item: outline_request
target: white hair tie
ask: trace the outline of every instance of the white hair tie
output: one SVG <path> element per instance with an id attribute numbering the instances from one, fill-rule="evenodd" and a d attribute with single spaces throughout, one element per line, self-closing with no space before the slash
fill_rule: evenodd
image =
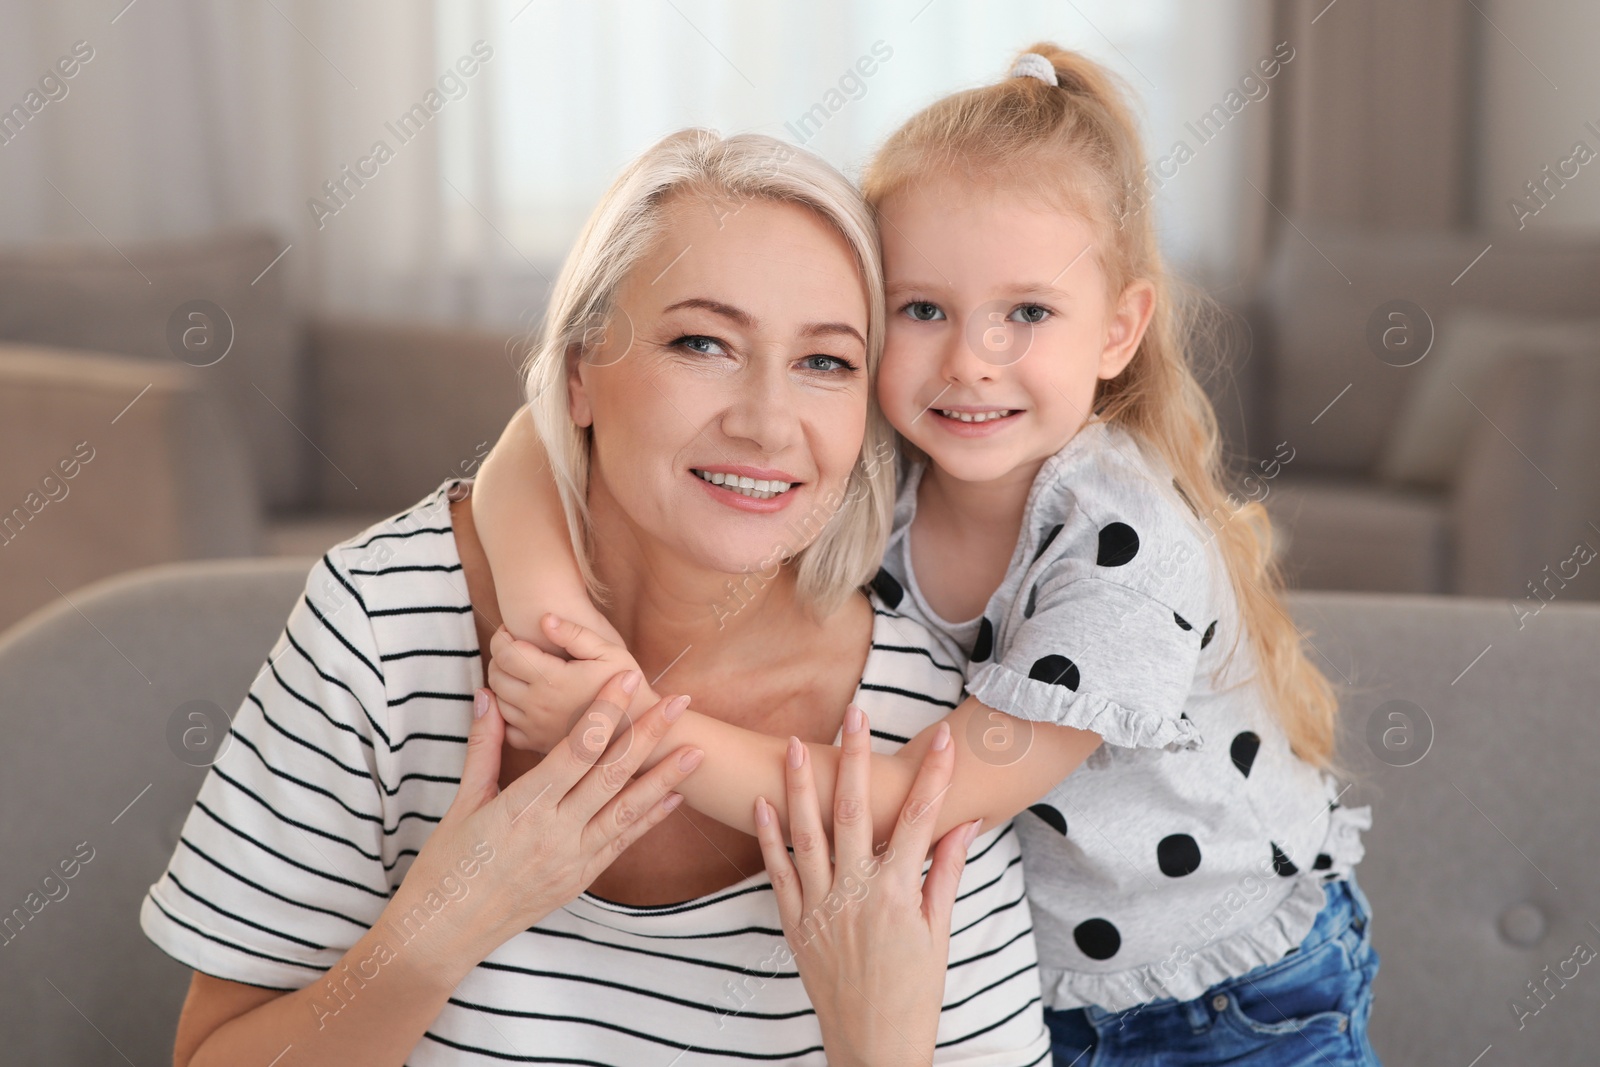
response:
<path id="1" fill-rule="evenodd" d="M 1047 58 L 1037 53 L 1028 52 L 1019 56 L 1010 71 L 1008 77 L 1034 77 L 1052 86 L 1058 86 L 1059 82 L 1054 66 Z"/>

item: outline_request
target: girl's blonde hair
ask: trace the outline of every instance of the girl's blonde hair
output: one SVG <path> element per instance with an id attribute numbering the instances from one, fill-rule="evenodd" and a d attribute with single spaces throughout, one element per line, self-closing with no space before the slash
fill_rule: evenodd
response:
<path id="1" fill-rule="evenodd" d="M 875 209 L 900 190 L 930 174 L 951 175 L 971 183 L 1016 190 L 1045 199 L 1083 217 L 1096 230 L 1096 254 L 1114 300 L 1131 281 L 1142 279 L 1154 286 L 1154 315 L 1134 356 L 1118 377 L 1098 383 L 1095 414 L 1127 429 L 1171 468 L 1178 489 L 1199 516 L 1223 518 L 1210 523 L 1258 665 L 1260 680 L 1296 755 L 1321 768 L 1335 768 L 1337 701 L 1328 680 L 1305 654 L 1300 634 L 1281 603 L 1282 579 L 1273 557 L 1271 526 L 1259 501 L 1238 502 L 1224 488 L 1224 466 L 1215 412 L 1193 371 L 1189 350 L 1194 307 L 1180 308 L 1160 255 L 1149 199 L 1145 158 L 1132 110 L 1110 72 L 1088 58 L 1048 42 L 1025 50 L 1044 57 L 1054 68 L 1059 86 L 1028 75 L 947 96 L 912 117 L 890 137 L 864 173 L 863 190 Z"/>
<path id="2" fill-rule="evenodd" d="M 724 219 L 749 202 L 785 202 L 807 208 L 838 232 L 852 250 L 867 297 L 866 366 L 869 380 L 875 376 L 884 343 L 883 280 L 875 220 L 855 187 L 822 158 L 766 135 L 742 134 L 725 138 L 708 129 L 688 128 L 666 136 L 630 163 L 610 186 L 586 222 L 552 290 L 540 332 L 525 367 L 525 386 L 533 421 L 547 451 L 582 576 L 593 598 L 602 603 L 606 594 L 594 574 L 589 551 L 591 520 L 587 500 L 590 472 L 590 430 L 573 424 L 568 405 L 568 381 L 574 361 L 611 329 L 616 291 L 665 231 L 666 206 L 680 195 L 704 198 L 707 210 Z M 860 457 L 839 500 L 823 500 L 812 514 L 797 516 L 786 528 L 798 544 L 775 544 L 769 567 L 795 566 L 799 596 L 814 613 L 825 617 L 877 571 L 887 539 L 893 503 L 892 432 L 869 389 L 867 421 Z M 777 572 L 760 575 L 762 585 Z"/>

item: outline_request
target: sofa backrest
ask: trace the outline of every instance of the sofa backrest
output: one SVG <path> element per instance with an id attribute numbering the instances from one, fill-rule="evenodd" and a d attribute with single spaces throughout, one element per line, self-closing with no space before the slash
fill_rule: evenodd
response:
<path id="1" fill-rule="evenodd" d="M 1504 236 L 1343 231 L 1309 226 L 1282 231 L 1263 289 L 1255 362 L 1264 379 L 1258 412 L 1271 429 L 1270 441 L 1290 440 L 1297 453 L 1297 469 L 1364 474 L 1373 468 L 1405 399 L 1420 375 L 1420 365 L 1394 366 L 1379 359 L 1368 342 L 1369 322 L 1389 301 L 1408 300 L 1424 308 L 1435 331 L 1453 307 L 1468 305 L 1499 311 L 1558 317 L 1600 317 L 1600 241 L 1551 240 L 1518 233 Z"/>
<path id="2" fill-rule="evenodd" d="M 303 434 L 305 399 L 297 330 L 286 305 L 284 263 L 273 264 L 287 243 L 267 232 L 247 231 L 179 241 L 119 242 L 120 251 L 104 243 L 0 247 L 0 339 L 110 353 L 175 367 L 211 392 L 246 440 L 262 503 L 273 510 L 305 504 L 306 474 L 312 453 Z M 209 358 L 203 344 L 219 344 L 224 326 L 187 317 L 195 300 L 220 307 L 231 322 L 232 348 L 214 365 L 196 366 Z"/>

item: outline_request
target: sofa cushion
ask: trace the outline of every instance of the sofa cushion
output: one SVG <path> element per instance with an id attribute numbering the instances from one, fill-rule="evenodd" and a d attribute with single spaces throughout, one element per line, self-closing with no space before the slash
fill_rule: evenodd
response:
<path id="1" fill-rule="evenodd" d="M 1536 239 L 1526 235 L 1494 236 L 1492 248 L 1475 263 L 1492 239 L 1473 235 L 1336 231 L 1307 225 L 1304 236 L 1285 230 L 1268 274 L 1264 294 L 1271 358 L 1263 409 L 1272 424 L 1271 440 L 1290 439 L 1306 469 L 1363 474 L 1373 470 L 1409 392 L 1417 386 L 1431 353 L 1408 367 L 1380 361 L 1367 339 L 1369 320 L 1386 303 L 1403 298 L 1422 306 L 1436 331 L 1451 308 L 1468 306 L 1530 316 L 1577 318 L 1600 313 L 1600 241 Z M 1414 330 L 1427 331 L 1426 321 L 1412 324 Z"/>
<path id="2" fill-rule="evenodd" d="M 449 477 L 471 476 L 522 401 L 519 369 L 523 352 L 505 335 L 420 325 L 401 326 L 340 320 L 312 322 L 308 329 L 309 378 L 313 408 L 311 433 L 321 451 L 313 466 L 314 505 L 318 510 L 389 515 L 409 507 Z"/>
<path id="3" fill-rule="evenodd" d="M 1275 481 L 1265 503 L 1275 527 L 1284 535 L 1283 563 L 1290 585 L 1307 589 L 1409 593 L 1448 592 L 1448 513 L 1445 499 L 1438 495 L 1387 489 L 1359 483 L 1284 477 Z"/>
<path id="4" fill-rule="evenodd" d="M 119 242 L 120 252 L 103 242 L 0 248 L 0 338 L 91 350 L 150 360 L 175 368 L 213 393 L 227 416 L 243 432 L 263 502 L 274 508 L 301 504 L 308 446 L 296 424 L 304 426 L 304 400 L 296 334 L 287 311 L 284 293 L 285 263 L 263 273 L 285 244 L 267 232 L 241 232 L 180 241 Z M 187 359 L 179 359 L 169 341 L 169 321 L 182 305 L 201 299 L 221 307 L 232 323 L 233 346 L 212 366 L 194 366 L 208 358 L 186 350 Z M 204 338 L 202 331 L 189 333 L 191 346 Z"/>
<path id="5" fill-rule="evenodd" d="M 1456 484 L 1459 464 L 1475 425 L 1485 419 L 1492 400 L 1487 393 L 1499 367 L 1512 357 L 1543 355 L 1585 358 L 1600 362 L 1600 319 L 1563 319 L 1510 315 L 1463 307 L 1446 315 L 1439 327 L 1434 350 L 1420 367 L 1419 379 L 1408 394 L 1380 458 L 1379 474 L 1385 481 L 1446 489 Z"/>

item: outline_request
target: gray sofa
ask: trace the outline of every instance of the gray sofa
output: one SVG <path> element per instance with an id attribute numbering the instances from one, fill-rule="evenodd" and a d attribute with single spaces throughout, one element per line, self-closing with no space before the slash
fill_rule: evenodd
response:
<path id="1" fill-rule="evenodd" d="M 1579 540 L 1600 549 L 1600 470 L 1600 333 L 1583 351 L 1550 352 L 1532 329 L 1485 380 L 1455 391 L 1457 372 L 1467 382 L 1460 332 L 1450 329 L 1464 312 L 1513 314 L 1533 323 L 1600 319 L 1600 242 L 1534 240 L 1529 237 L 1317 229 L 1308 225 L 1303 234 L 1284 230 L 1262 286 L 1244 309 L 1251 335 L 1213 386 L 1236 450 L 1257 459 L 1253 489 L 1286 535 L 1285 563 L 1292 580 L 1302 588 L 1462 594 L 1521 599 L 1571 556 Z M 1428 478 L 1399 478 L 1391 468 L 1400 433 L 1418 416 L 1412 404 L 1431 378 L 1448 389 L 1445 415 L 1469 423 L 1448 470 Z M 1410 300 L 1427 314 L 1411 323 L 1412 356 L 1394 350 L 1382 358 L 1369 333 L 1376 311 L 1395 300 Z M 1541 599 L 1600 599 L 1600 567 L 1586 567 L 1574 578 L 1542 586 Z M 1294 456 L 1271 480 L 1261 479 L 1260 457 L 1272 457 L 1281 441 Z M 1422 349 L 1429 319 L 1433 329 L 1433 350 Z"/>
<path id="2" fill-rule="evenodd" d="M 128 259 L 106 245 L 0 249 L 0 493 L 0 628 L 89 581 L 128 569 L 182 559 L 316 552 L 412 502 L 447 477 L 473 470 L 519 402 L 520 347 L 509 337 L 470 330 L 298 318 L 283 285 L 293 257 L 267 269 L 284 245 L 269 233 L 249 232 L 124 247 Z"/>
<path id="3" fill-rule="evenodd" d="M 1327 593 L 1298 595 L 1291 606 L 1339 689 L 1343 704 L 1342 751 L 1355 776 L 1345 802 L 1375 806 L 1358 875 L 1374 907 L 1373 940 L 1381 958 L 1371 1033 L 1384 1062 L 1405 1067 L 1465 1067 L 1470 1063 L 1565 1067 L 1594 1064 L 1600 982 L 1590 973 L 1600 940 L 1600 864 L 1592 824 L 1599 797 L 1591 757 L 1600 744 L 1594 696 L 1600 685 L 1600 605 L 1553 605 L 1518 630 L 1503 602 Z M 57 601 L 0 637 L 0 707 L 6 738 L 0 757 L 0 910 L 22 905 L 48 872 L 87 843 L 94 858 L 77 866 L 67 894 L 17 923 L 0 955 L 0 1026 L 8 1064 L 169 1063 L 175 1022 L 190 973 L 144 940 L 137 923 L 138 902 L 163 869 L 204 772 L 173 732 L 235 710 L 262 665 L 306 579 L 308 558 L 173 564 L 104 581 L 76 596 L 76 607 Z"/>

